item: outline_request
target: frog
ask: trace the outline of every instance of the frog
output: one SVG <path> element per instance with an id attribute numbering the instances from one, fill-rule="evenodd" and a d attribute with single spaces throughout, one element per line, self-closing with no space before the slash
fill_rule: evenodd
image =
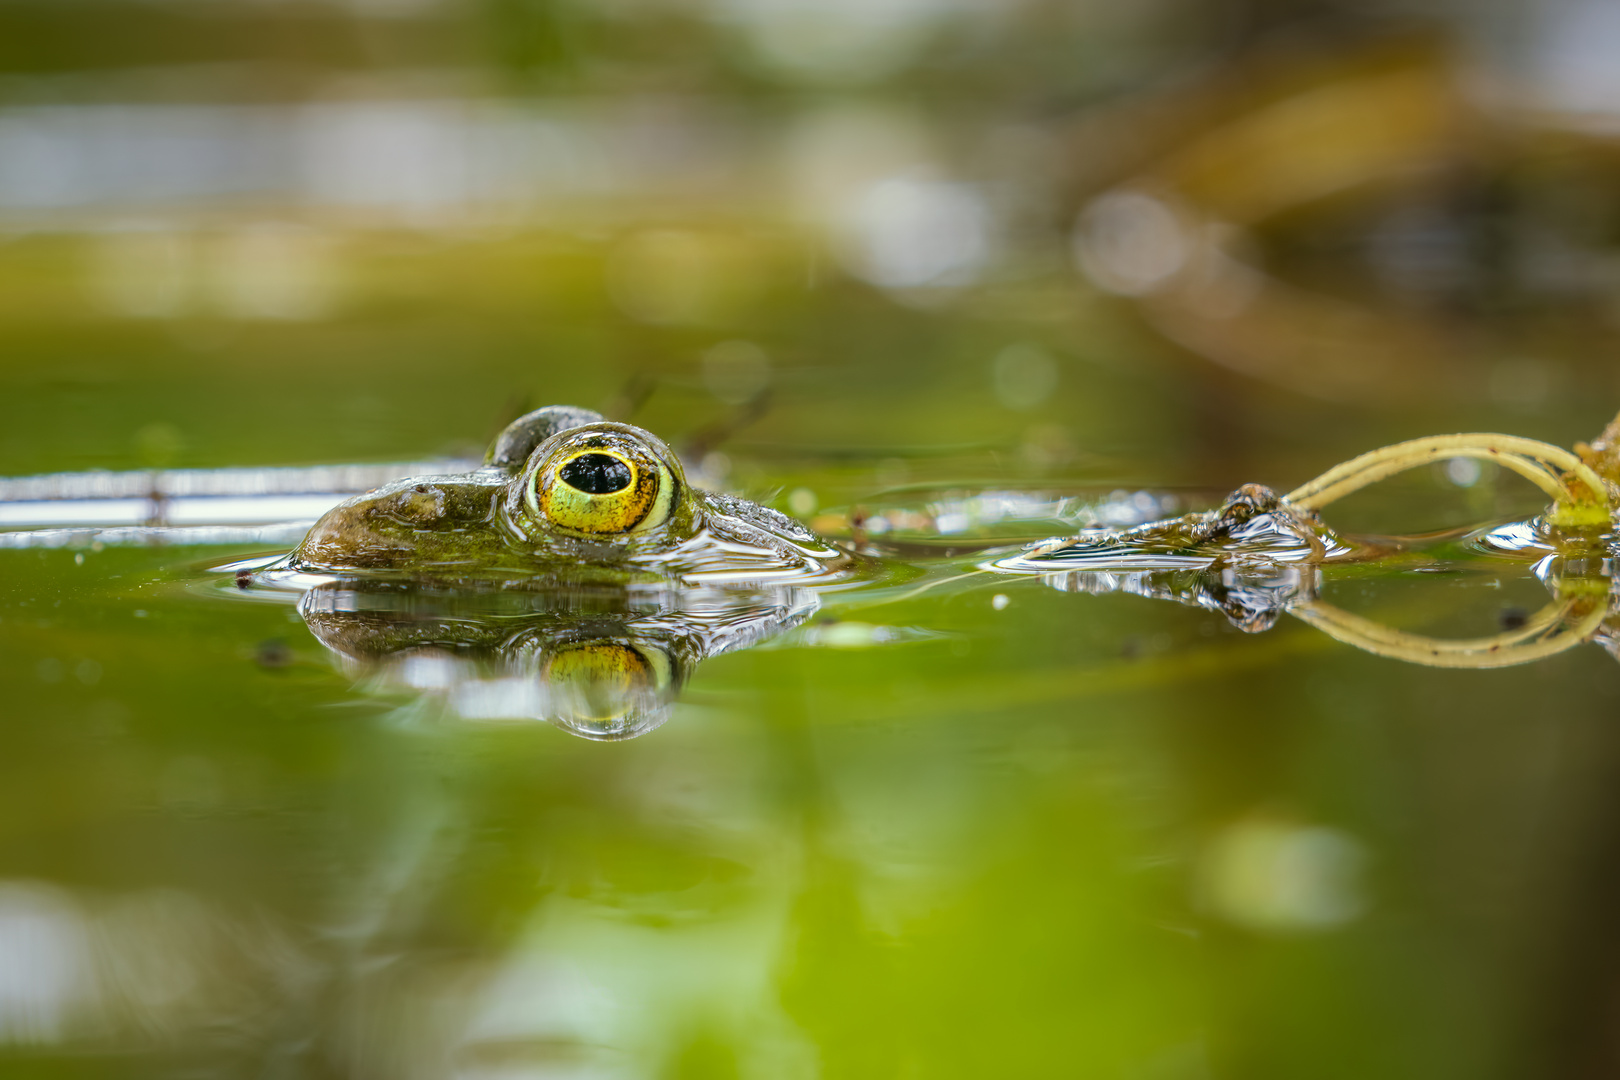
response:
<path id="1" fill-rule="evenodd" d="M 819 608 L 818 586 L 874 577 L 881 560 L 821 538 L 801 523 L 769 507 L 692 483 L 678 454 L 650 431 L 576 406 L 552 405 L 521 415 L 493 440 L 480 466 L 465 472 L 397 479 L 335 505 L 317 520 L 290 554 L 237 575 L 236 586 L 296 593 L 299 615 L 341 666 L 380 692 L 404 688 L 441 701 L 451 715 L 471 720 L 541 719 L 586 739 L 615 740 L 640 736 L 662 724 L 692 671 L 711 656 L 751 646 L 802 623 Z"/>
<path id="2" fill-rule="evenodd" d="M 690 482 L 678 455 L 653 433 L 578 406 L 554 405 L 534 410 L 510 423 L 492 442 L 481 467 L 467 473 L 403 478 L 340 503 L 317 520 L 294 551 L 272 570 L 325 577 L 393 578 L 459 586 L 495 580 L 538 587 L 658 582 L 690 586 L 829 581 L 856 573 L 871 560 L 817 536 L 799 522 L 771 508 L 731 495 L 702 489 Z"/>

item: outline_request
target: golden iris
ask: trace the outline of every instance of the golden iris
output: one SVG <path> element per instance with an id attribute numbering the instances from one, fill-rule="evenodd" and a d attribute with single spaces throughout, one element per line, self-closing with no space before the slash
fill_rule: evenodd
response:
<path id="1" fill-rule="evenodd" d="M 602 721 L 618 719 L 635 706 L 637 691 L 657 691 L 668 685 L 671 675 L 668 658 L 656 649 L 644 651 L 626 643 L 603 641 L 564 645 L 547 660 L 542 672 L 542 680 L 571 700 L 575 716 L 580 719 Z"/>
<path id="2" fill-rule="evenodd" d="M 667 467 L 657 458 L 634 447 L 617 445 L 621 440 L 593 439 L 563 449 L 539 470 L 530 493 L 531 504 L 552 525 L 565 530 L 594 535 L 610 535 L 632 533 L 655 527 L 668 517 L 675 485 Z"/>
<path id="3" fill-rule="evenodd" d="M 656 677 L 644 655 L 632 647 L 614 642 L 568 645 L 552 656 L 544 667 L 543 678 L 547 684 L 572 684 L 596 687 L 621 696 L 636 688 L 656 681 Z"/>

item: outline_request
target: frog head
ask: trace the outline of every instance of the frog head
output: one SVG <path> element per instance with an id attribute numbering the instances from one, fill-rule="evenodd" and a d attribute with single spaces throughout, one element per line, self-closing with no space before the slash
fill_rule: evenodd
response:
<path id="1" fill-rule="evenodd" d="M 572 407 L 554 406 L 522 417 L 498 437 L 488 456 L 489 466 L 509 477 L 500 500 L 500 519 L 510 547 L 524 558 L 588 574 L 601 566 L 694 583 L 801 580 L 836 568 L 843 573 L 856 564 L 849 555 L 817 538 L 801 524 L 767 507 L 723 494 L 701 490 L 689 483 L 678 454 L 647 430 Z"/>
<path id="2" fill-rule="evenodd" d="M 632 425 L 598 420 L 558 431 L 538 444 L 516 471 L 503 499 L 503 511 L 518 533 L 531 544 L 546 546 L 569 541 L 643 549 L 689 538 L 700 525 L 701 512 L 678 457 L 656 436 Z"/>
<path id="3" fill-rule="evenodd" d="M 652 433 L 574 406 L 553 406 L 532 412 L 509 425 L 493 443 L 482 468 L 461 475 L 405 478 L 336 506 L 315 524 L 282 570 L 344 576 L 377 574 L 441 585 L 544 576 L 559 584 L 673 580 L 692 584 L 807 580 L 860 567 L 859 561 L 780 513 L 739 498 L 695 489 L 688 481 L 678 456 Z"/>

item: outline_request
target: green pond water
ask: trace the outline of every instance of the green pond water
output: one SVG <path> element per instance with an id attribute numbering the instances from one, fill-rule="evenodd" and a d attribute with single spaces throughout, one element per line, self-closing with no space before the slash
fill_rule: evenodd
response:
<path id="1" fill-rule="evenodd" d="M 591 742 L 544 723 L 468 723 L 434 698 L 343 670 L 289 602 L 255 602 L 208 568 L 274 551 L 249 546 L 0 551 L 0 1073 L 8 1077 L 753 1077 L 1464 1078 L 1573 1075 L 1594 1050 L 1616 950 L 1620 664 L 1594 644 L 1503 671 L 1447 671 L 1404 664 L 1344 646 L 1288 615 L 1267 633 L 1241 634 L 1222 614 L 1135 595 L 1073 595 L 1031 578 L 972 574 L 977 555 L 906 549 L 923 576 L 823 594 L 817 613 L 779 639 L 699 663 L 664 725 L 632 741 Z M 1573 388 L 1532 413 L 1427 398 L 1377 411 L 1267 395 L 1158 344 L 1121 310 L 1027 286 L 925 311 L 830 287 L 703 330 L 636 327 L 556 286 L 531 304 L 382 302 L 310 324 L 144 323 L 13 303 L 0 324 L 0 472 L 400 460 L 474 450 L 522 408 L 559 401 L 610 408 L 637 384 L 654 387 L 633 419 L 682 446 L 732 412 L 704 359 L 718 341 L 746 339 L 769 356 L 770 412 L 712 446 L 732 488 L 808 518 L 926 502 L 927 492 L 1017 490 L 1064 494 L 1176 489 L 1208 500 L 1247 480 L 1286 488 L 1363 449 L 1428 432 L 1501 428 L 1566 444 L 1596 432 L 1616 403 Z M 1527 560 L 1487 559 L 1452 545 L 1426 561 L 1326 576 L 1327 599 L 1402 628 L 1456 636 L 1491 634 L 1549 602 Z M 1434 469 L 1392 481 L 1328 515 L 1343 527 L 1402 533 L 1495 523 L 1540 509 L 1529 485 L 1487 471 L 1463 487 Z M 46 266 L 63 255 L 39 238 L 14 242 L 13 263 Z M 1001 527 L 1003 540 L 1047 535 L 1045 524 Z"/>

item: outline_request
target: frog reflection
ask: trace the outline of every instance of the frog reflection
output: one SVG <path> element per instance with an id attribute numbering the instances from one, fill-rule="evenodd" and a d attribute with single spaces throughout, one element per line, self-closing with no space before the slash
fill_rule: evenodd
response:
<path id="1" fill-rule="evenodd" d="M 412 580 L 445 582 L 537 577 L 574 583 L 679 582 L 684 584 L 821 580 L 860 567 L 861 559 L 818 538 L 791 518 L 737 497 L 698 490 L 687 481 L 678 457 L 653 434 L 580 408 L 552 405 L 517 419 L 493 442 L 482 468 L 467 474 L 402 479 L 341 504 L 324 514 L 292 554 L 271 570 L 310 574 L 409 576 Z"/>
<path id="2" fill-rule="evenodd" d="M 536 589 L 462 590 L 402 588 L 381 581 L 324 582 L 303 594 L 298 608 L 313 635 L 337 656 L 346 670 L 380 690 L 404 689 L 441 702 L 454 716 L 479 721 L 543 719 L 581 737 L 600 740 L 627 739 L 654 729 L 668 719 L 677 693 L 701 661 L 717 654 L 746 647 L 798 624 L 817 608 L 816 594 L 803 588 L 780 587 L 758 590 L 599 585 Z"/>

